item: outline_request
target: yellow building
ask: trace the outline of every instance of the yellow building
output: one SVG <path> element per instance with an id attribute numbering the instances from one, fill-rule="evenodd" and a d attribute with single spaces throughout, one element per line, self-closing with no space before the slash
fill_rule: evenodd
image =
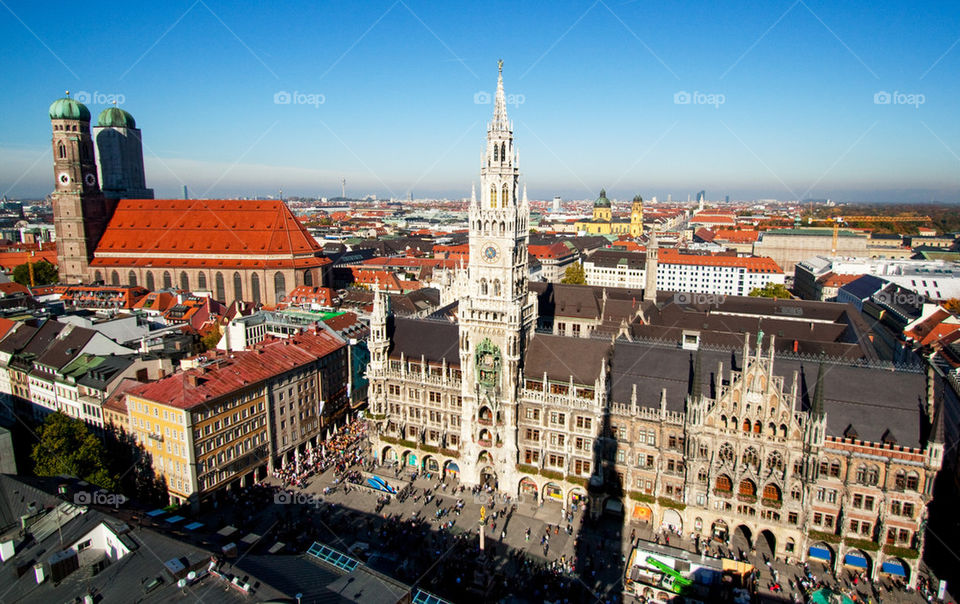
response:
<path id="1" fill-rule="evenodd" d="M 192 464 L 193 448 L 188 438 L 188 433 L 191 429 L 188 410 L 154 401 L 129 393 L 127 397 L 127 408 L 129 419 L 129 429 L 150 456 L 154 472 L 165 479 L 171 499 L 178 501 L 186 501 L 195 490 L 195 476 Z"/>
<path id="2" fill-rule="evenodd" d="M 627 235 L 637 237 L 643 234 L 643 221 L 642 198 L 638 195 L 634 197 L 631 209 L 631 215 L 629 221 L 620 218 L 614 219 L 612 213 L 611 203 L 605 194 L 605 190 L 601 190 L 599 198 L 595 201 L 591 220 L 578 221 L 575 227 L 578 232 L 584 232 L 588 234 L 611 235 Z"/>

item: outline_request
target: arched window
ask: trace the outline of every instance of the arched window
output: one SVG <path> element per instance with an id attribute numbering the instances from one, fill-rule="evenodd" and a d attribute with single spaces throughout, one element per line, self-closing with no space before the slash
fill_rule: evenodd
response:
<path id="1" fill-rule="evenodd" d="M 906 473 L 902 470 L 897 470 L 895 477 L 895 487 L 900 490 L 904 490 L 906 483 Z"/>
<path id="2" fill-rule="evenodd" d="M 491 185 L 490 192 L 490 208 L 497 208 L 497 190 L 495 185 Z"/>
<path id="3" fill-rule="evenodd" d="M 274 276 L 275 303 L 280 301 L 286 294 L 285 278 L 282 272 L 277 271 Z"/>
<path id="4" fill-rule="evenodd" d="M 867 474 L 866 483 L 869 485 L 874 485 L 878 484 L 879 480 L 879 468 L 875 465 L 871 465 L 867 470 Z"/>
<path id="5" fill-rule="evenodd" d="M 751 430 L 751 423 L 748 419 L 744 419 L 742 427 L 742 431 L 745 432 L 749 433 Z"/>
<path id="6" fill-rule="evenodd" d="M 839 478 L 841 470 L 841 464 L 837 461 L 832 461 L 830 468 L 830 476 L 832 477 Z"/>
<path id="7" fill-rule="evenodd" d="M 496 296 L 500 296 L 501 292 L 501 284 L 499 279 L 495 279 L 493 282 L 493 295 Z"/>
<path id="8" fill-rule="evenodd" d="M 225 288 L 224 280 L 223 276 L 221 272 L 217 272 L 215 275 L 215 296 L 218 301 L 226 303 Z"/>
<path id="9" fill-rule="evenodd" d="M 781 497 L 781 492 L 778 486 L 771 483 L 764 486 L 762 497 L 767 500 L 779 501 Z"/>
<path id="10" fill-rule="evenodd" d="M 906 489 L 914 491 L 918 490 L 919 482 L 919 477 L 917 473 L 912 471 L 907 474 L 906 479 Z"/>
<path id="11" fill-rule="evenodd" d="M 787 436 L 787 427 L 785 424 L 781 424 L 780 427 L 780 437 L 782 438 L 786 438 Z"/>
<path id="12" fill-rule="evenodd" d="M 721 447 L 718 454 L 719 458 L 723 461 L 732 461 L 734 457 L 734 450 L 731 444 L 725 442 Z"/>
<path id="13" fill-rule="evenodd" d="M 197 279 L 197 286 L 199 290 L 204 291 L 208 288 L 207 287 L 206 276 L 204 272 L 199 272 Z"/>
<path id="14" fill-rule="evenodd" d="M 771 421 L 768 425 L 768 433 L 772 436 L 776 436 L 776 430 L 777 432 L 776 425 L 772 422 Z"/>
<path id="15" fill-rule="evenodd" d="M 62 143 L 58 143 L 58 157 L 61 159 L 66 159 L 66 151 L 65 147 Z"/>
<path id="16" fill-rule="evenodd" d="M 162 284 L 164 289 L 172 289 L 172 277 L 170 271 L 164 271 L 162 278 Z"/>
<path id="17" fill-rule="evenodd" d="M 728 420 L 726 416 L 725 415 L 721 415 L 721 422 L 724 428 L 728 428 Z"/>
<path id="18" fill-rule="evenodd" d="M 728 492 L 732 491 L 732 482 L 729 476 L 725 475 L 720 475 L 716 481 L 716 490 L 724 492 Z"/>
<path id="19" fill-rule="evenodd" d="M 766 461 L 767 467 L 778 470 L 782 470 L 784 466 L 784 462 L 783 458 L 779 452 L 774 451 L 769 454 Z"/>
<path id="20" fill-rule="evenodd" d="M 303 284 L 306 286 L 313 286 L 313 273 L 309 269 L 304 272 L 303 279 Z"/>
<path id="21" fill-rule="evenodd" d="M 864 464 L 860 464 L 857 468 L 856 473 L 856 481 L 861 484 L 866 483 L 867 477 L 867 469 Z"/>
<path id="22" fill-rule="evenodd" d="M 754 430 L 753 428 L 754 433 L 759 434 L 760 434 L 762 430 L 762 425 L 761 423 L 758 419 L 754 424 Z"/>
<path id="23" fill-rule="evenodd" d="M 738 494 L 746 496 L 756 496 L 756 486 L 750 479 L 745 479 L 740 482 L 738 489 Z"/>
<path id="24" fill-rule="evenodd" d="M 505 142 L 501 144 L 501 154 L 500 152 L 501 157 L 501 161 L 507 161 L 506 149 L 506 145 Z"/>
<path id="25" fill-rule="evenodd" d="M 128 283 L 131 287 L 135 287 L 137 284 L 137 277 L 136 273 L 132 270 L 128 272 Z"/>
<path id="26" fill-rule="evenodd" d="M 233 277 L 234 291 L 234 299 L 239 301 L 243 301 L 242 282 L 242 277 L 239 272 L 235 272 Z"/>
<path id="27" fill-rule="evenodd" d="M 505 183 L 502 188 L 501 195 L 501 207 L 506 208 L 508 205 L 510 197 L 508 187 Z"/>
<path id="28" fill-rule="evenodd" d="M 493 161 L 497 162 L 498 160 L 499 162 L 499 146 L 495 144 L 494 146 L 493 153 Z"/>
<path id="29" fill-rule="evenodd" d="M 742 458 L 743 463 L 750 466 L 757 467 L 759 463 L 759 456 L 757 450 L 753 447 L 748 447 L 744 452 Z"/>
<path id="30" fill-rule="evenodd" d="M 255 272 L 251 276 L 251 299 L 254 304 L 258 304 L 261 302 L 260 293 L 260 288 L 259 277 Z"/>
<path id="31" fill-rule="evenodd" d="M 485 278 L 480 279 L 480 291 L 481 295 L 485 295 L 484 296 L 488 294 L 488 289 L 487 282 Z"/>
<path id="32" fill-rule="evenodd" d="M 113 270 L 111 276 L 111 284 L 115 286 L 119 286 L 120 284 L 120 278 L 119 273 L 115 270 Z"/>
<path id="33" fill-rule="evenodd" d="M 180 288 L 185 291 L 189 292 L 190 291 L 189 275 L 184 271 L 182 271 L 180 277 Z"/>
<path id="34" fill-rule="evenodd" d="M 152 271 L 147 271 L 146 276 L 146 288 L 152 292 L 155 288 L 155 283 L 154 276 Z"/>

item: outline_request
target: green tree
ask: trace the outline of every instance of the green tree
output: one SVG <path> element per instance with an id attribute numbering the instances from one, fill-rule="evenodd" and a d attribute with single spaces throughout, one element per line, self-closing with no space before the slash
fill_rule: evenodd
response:
<path id="1" fill-rule="evenodd" d="M 73 475 L 92 484 L 112 491 L 116 488 L 117 480 L 107 467 L 106 449 L 100 439 L 89 430 L 84 422 L 55 411 L 47 417 L 38 429 L 39 442 L 34 446 L 31 456 L 34 463 L 34 473 L 39 476 L 57 476 L 62 474 Z"/>
<path id="2" fill-rule="evenodd" d="M 201 342 L 204 351 L 216 348 L 222 337 L 222 332 L 219 325 L 214 325 L 212 329 L 205 335 L 201 338 Z"/>
<path id="3" fill-rule="evenodd" d="M 40 286 L 57 283 L 59 279 L 57 269 L 50 263 L 44 259 L 33 263 L 34 285 Z M 13 281 L 23 285 L 30 286 L 29 267 L 27 263 L 14 267 L 12 274 Z"/>
<path id="4" fill-rule="evenodd" d="M 585 272 L 582 263 L 578 262 L 568 266 L 560 283 L 567 284 L 586 284 Z"/>
<path id="5" fill-rule="evenodd" d="M 754 288 L 748 295 L 754 297 L 777 298 L 783 298 L 790 299 L 793 297 L 785 285 L 777 283 L 768 282 L 763 288 Z"/>

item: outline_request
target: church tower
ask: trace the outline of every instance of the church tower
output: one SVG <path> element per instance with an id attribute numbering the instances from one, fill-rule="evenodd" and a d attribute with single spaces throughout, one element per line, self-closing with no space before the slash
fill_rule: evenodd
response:
<path id="1" fill-rule="evenodd" d="M 529 207 L 525 192 L 520 189 L 517 156 L 513 143 L 512 125 L 507 119 L 501 60 L 493 117 L 488 126 L 486 148 L 481 169 L 480 197 L 473 195 L 469 210 L 469 295 L 460 301 L 459 328 L 461 366 L 463 371 L 462 442 L 461 470 L 466 484 L 481 482 L 512 484 L 517 460 L 516 413 L 522 374 L 523 355 L 536 321 L 536 296 L 528 290 Z"/>
<path id="2" fill-rule="evenodd" d="M 643 233 L 643 201 L 641 195 L 636 195 L 633 199 L 631 207 L 630 230 L 631 237 L 640 237 Z"/>
<path id="3" fill-rule="evenodd" d="M 61 283 L 79 283 L 88 279 L 88 268 L 97 244 L 104 231 L 109 218 L 108 209 L 99 185 L 93 144 L 90 128 L 90 112 L 86 106 L 69 97 L 69 92 L 66 97 L 56 101 L 50 106 L 49 113 L 52 129 L 52 144 L 54 163 L 55 189 L 52 195 L 55 231 L 57 240 L 59 276 Z"/>

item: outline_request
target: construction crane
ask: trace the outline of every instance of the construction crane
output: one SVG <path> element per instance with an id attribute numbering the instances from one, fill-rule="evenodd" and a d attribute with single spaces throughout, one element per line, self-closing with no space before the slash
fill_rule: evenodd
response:
<path id="1" fill-rule="evenodd" d="M 852 216 L 836 216 L 825 218 L 807 218 L 808 224 L 817 222 L 821 223 L 826 222 L 833 224 L 831 256 L 836 256 L 838 247 L 838 241 L 839 229 L 842 224 L 846 224 L 858 222 L 890 222 L 894 223 L 903 222 L 931 222 L 930 216 L 900 216 L 896 217 L 886 216 L 869 216 L 865 215 L 861 216 L 854 215 Z M 799 216 L 795 221 L 798 225 L 801 221 Z"/>

